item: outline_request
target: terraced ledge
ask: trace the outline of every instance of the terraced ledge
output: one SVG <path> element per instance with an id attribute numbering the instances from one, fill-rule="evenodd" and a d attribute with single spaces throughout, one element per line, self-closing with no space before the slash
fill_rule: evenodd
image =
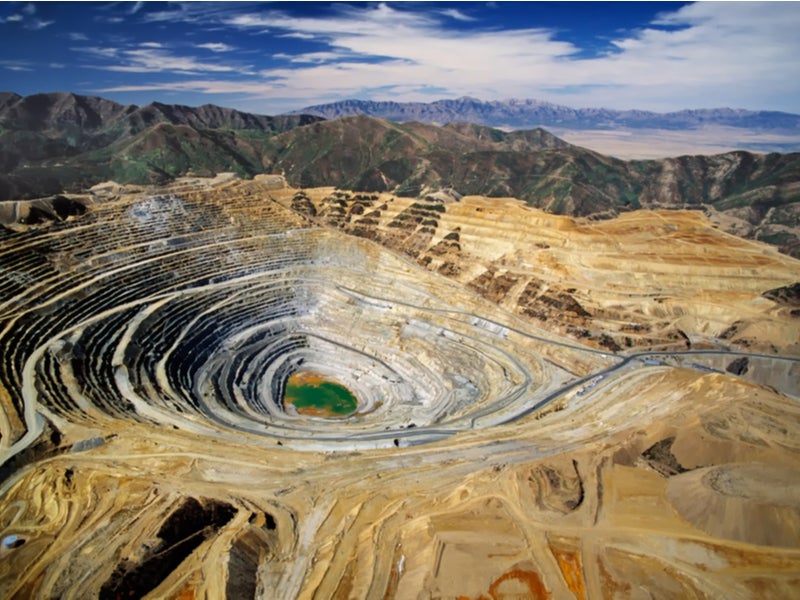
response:
<path id="1" fill-rule="evenodd" d="M 0 242 L 0 420 L 3 482 L 0 512 L 0 593 L 5 597 L 408 597 L 611 597 L 645 589 L 664 597 L 744 595 L 788 597 L 800 586 L 799 516 L 793 499 L 758 482 L 800 474 L 799 323 L 792 306 L 763 294 L 797 282 L 800 263 L 761 245 L 720 233 L 696 213 L 643 211 L 605 222 L 580 222 L 531 210 L 515 200 L 441 196 L 413 199 L 329 189 L 292 190 L 277 175 L 246 182 L 224 175 L 211 180 L 185 179 L 160 190 L 101 185 L 85 196 L 4 208 Z M 351 392 L 356 406 L 338 416 L 285 403 L 287 381 L 304 373 L 339 384 Z"/>

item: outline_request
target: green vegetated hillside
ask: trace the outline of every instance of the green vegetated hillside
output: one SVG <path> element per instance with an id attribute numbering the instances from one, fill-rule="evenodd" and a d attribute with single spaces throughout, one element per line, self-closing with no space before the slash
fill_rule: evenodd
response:
<path id="1" fill-rule="evenodd" d="M 142 107 L 132 105 L 124 106 L 105 99 L 65 93 L 41 94 L 24 97 L 4 92 L 0 97 L 0 198 L 29 198 L 63 191 L 76 191 L 103 180 L 112 179 L 125 183 L 161 183 L 191 171 L 201 175 L 210 175 L 222 171 L 234 171 L 245 177 L 263 172 L 265 141 L 278 132 L 320 120 L 310 116 L 260 116 L 211 105 L 192 107 L 155 103 Z"/>
<path id="2" fill-rule="evenodd" d="M 125 183 L 159 183 L 190 172 L 202 175 L 231 170 L 245 177 L 260 173 L 284 173 L 291 185 L 302 187 L 333 186 L 364 191 L 387 191 L 415 197 L 446 186 L 462 194 L 516 197 L 550 212 L 580 216 L 610 217 L 622 211 L 643 207 L 696 208 L 715 214 L 731 232 L 773 243 L 784 252 L 800 257 L 800 154 L 758 154 L 734 152 L 711 156 L 687 156 L 657 160 L 624 161 L 571 145 L 541 129 L 507 132 L 484 126 L 460 123 L 441 127 L 419 123 L 400 124 L 365 116 L 354 116 L 328 121 L 304 115 L 273 117 L 259 116 L 209 105 L 194 108 L 153 103 L 145 107 L 123 106 L 104 99 L 61 93 L 24 97 L 0 93 L 0 198 L 21 198 L 77 190 L 110 178 Z"/>

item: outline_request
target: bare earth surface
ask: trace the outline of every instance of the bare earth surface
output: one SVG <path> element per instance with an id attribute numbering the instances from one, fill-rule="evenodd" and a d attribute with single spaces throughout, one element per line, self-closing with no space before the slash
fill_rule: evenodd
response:
<path id="1" fill-rule="evenodd" d="M 146 189 L 105 184 L 72 199 L 89 210 L 63 220 L 0 228 L 0 460 L 0 597 L 9 598 L 657 598 L 796 598 L 800 592 L 800 318 L 790 286 L 800 280 L 800 262 L 766 246 L 723 233 L 697 211 L 638 211 L 607 221 L 584 221 L 544 214 L 513 199 L 434 196 L 418 199 L 326 189 L 290 190 L 278 175 L 247 182 L 223 175 L 212 180 L 184 179 L 166 188 Z M 343 384 L 358 398 L 358 410 L 346 418 L 286 410 L 281 401 L 288 376 L 303 370 Z"/>

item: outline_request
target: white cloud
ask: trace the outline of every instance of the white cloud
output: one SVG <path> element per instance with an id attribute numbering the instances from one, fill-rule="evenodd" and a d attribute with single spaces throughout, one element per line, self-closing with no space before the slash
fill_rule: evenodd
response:
<path id="1" fill-rule="evenodd" d="M 557 38 L 555 31 L 538 28 L 510 30 L 452 30 L 441 21 L 441 15 L 396 9 L 388 5 L 343 7 L 332 17 L 291 17 L 275 11 L 235 15 L 224 19 L 227 24 L 242 30 L 260 32 L 267 27 L 272 34 L 326 42 L 328 48 L 319 52 L 298 54 L 293 59 L 294 68 L 277 68 L 262 70 L 262 75 L 281 82 L 297 97 L 306 97 L 312 104 L 320 98 L 379 95 L 382 99 L 411 100 L 411 95 L 393 96 L 392 91 L 429 88 L 439 97 L 469 95 L 488 99 L 536 97 L 571 105 L 668 110 L 686 107 L 728 106 L 796 110 L 800 92 L 800 70 L 797 59 L 800 54 L 800 10 L 792 3 L 727 3 L 705 2 L 683 6 L 659 16 L 648 28 L 625 35 L 614 41 L 615 51 L 592 59 L 579 56 L 581 48 Z M 435 99 L 417 91 L 415 99 Z"/>
<path id="2" fill-rule="evenodd" d="M 145 73 L 170 71 L 191 73 L 204 72 L 238 72 L 237 67 L 212 63 L 199 62 L 194 57 L 178 56 L 173 55 L 155 48 L 140 48 L 122 51 L 121 55 L 124 60 L 125 64 L 118 64 L 105 67 L 109 70 L 125 72 L 140 72 Z"/>
<path id="3" fill-rule="evenodd" d="M 179 2 L 168 4 L 168 8 L 164 10 L 147 12 L 142 10 L 140 17 L 144 22 L 157 23 L 172 23 L 179 22 L 195 24 L 206 24 L 212 22 L 218 22 L 237 8 L 236 3 L 230 2 Z"/>
<path id="4" fill-rule="evenodd" d="M 4 19 L 0 17 L 0 23 L 21 23 L 24 28 L 30 30 L 41 30 L 55 23 L 52 20 L 48 21 L 36 18 L 32 18 L 36 13 L 36 6 L 32 3 L 28 3 L 19 8 L 19 12 L 13 13 Z"/>
<path id="5" fill-rule="evenodd" d="M 305 40 L 313 40 L 317 36 L 302 32 L 293 32 L 291 33 L 284 34 L 277 36 L 283 38 L 291 38 Z"/>
<path id="6" fill-rule="evenodd" d="M 145 22 L 172 22 L 185 21 L 185 16 L 183 11 L 179 10 L 167 10 L 163 11 L 156 11 L 145 14 L 143 18 Z"/>
<path id="7" fill-rule="evenodd" d="M 120 51 L 116 48 L 110 47 L 84 46 L 86 47 L 73 47 L 72 50 L 86 54 L 97 58 L 108 59 L 113 59 L 117 57 Z"/>
<path id="8" fill-rule="evenodd" d="M 88 36 L 82 33 L 76 32 L 68 32 L 67 37 L 72 41 L 87 41 L 89 40 Z"/>
<path id="9" fill-rule="evenodd" d="M 196 44 L 194 47 L 208 50 L 212 52 L 218 53 L 223 52 L 230 52 L 236 49 L 234 47 L 224 43 L 204 43 L 202 44 Z"/>
<path id="10" fill-rule="evenodd" d="M 240 27 L 252 27 L 265 28 L 271 25 L 270 20 L 267 18 L 251 14 L 243 14 L 241 15 L 235 15 L 226 21 L 228 25 Z"/>
<path id="11" fill-rule="evenodd" d="M 335 41 L 341 35 L 371 36 L 388 39 L 397 35 L 398 29 L 407 29 L 416 28 L 428 30 L 437 27 L 438 21 L 435 17 L 421 12 L 398 11 L 382 3 L 373 8 L 355 7 L 343 5 L 335 17 L 309 17 L 289 16 L 277 11 L 271 11 L 257 14 L 251 13 L 236 15 L 225 20 L 226 24 L 242 28 L 274 29 L 289 32 L 295 35 L 304 34 Z"/>
<path id="12" fill-rule="evenodd" d="M 55 23 L 56 22 L 51 20 L 47 21 L 39 19 L 35 19 L 29 22 L 26 22 L 24 26 L 28 29 L 33 30 L 40 30 L 45 28 Z"/>
<path id="13" fill-rule="evenodd" d="M 111 93 L 151 91 L 192 92 L 206 94 L 247 94 L 252 97 L 259 98 L 271 98 L 278 91 L 284 90 L 281 85 L 263 81 L 237 82 L 214 79 L 212 80 L 192 80 L 137 84 L 127 84 L 96 89 L 95 91 L 101 93 Z"/>
<path id="14" fill-rule="evenodd" d="M 475 21 L 476 19 L 465 14 L 461 11 L 457 9 L 444 9 L 439 11 L 439 13 L 445 16 L 449 17 L 458 21 L 466 22 Z"/>
<path id="15" fill-rule="evenodd" d="M 249 65 L 225 64 L 202 61 L 194 57 L 176 55 L 165 49 L 161 43 L 155 42 L 140 42 L 135 48 L 99 47 L 95 46 L 73 47 L 72 50 L 85 54 L 94 59 L 99 59 L 100 64 L 89 65 L 93 68 L 116 72 L 135 73 L 169 73 L 188 74 L 211 73 L 235 73 L 241 75 L 250 75 L 254 74 Z"/>
<path id="16" fill-rule="evenodd" d="M 0 68 L 12 71 L 19 72 L 29 72 L 34 70 L 32 64 L 27 61 L 21 60 L 0 60 Z"/>
<path id="17" fill-rule="evenodd" d="M 332 52 L 315 52 L 293 55 L 282 53 L 273 56 L 277 58 L 284 58 L 293 63 L 302 63 L 319 64 L 342 59 L 349 56 L 352 60 L 353 56 L 345 52 Z"/>
<path id="18" fill-rule="evenodd" d="M 614 42 L 621 52 L 603 58 L 588 60 L 573 66 L 575 73 L 568 73 L 573 79 L 618 86 L 632 97 L 650 105 L 667 104 L 674 106 L 679 101 L 685 106 L 711 106 L 730 105 L 760 108 L 800 92 L 800 70 L 797 59 L 800 54 L 800 41 L 796 33 L 800 24 L 800 11 L 795 7 L 773 3 L 720 3 L 704 2 L 685 6 L 674 12 L 662 15 L 653 25 L 670 25 L 679 29 L 648 28 L 631 37 Z"/>

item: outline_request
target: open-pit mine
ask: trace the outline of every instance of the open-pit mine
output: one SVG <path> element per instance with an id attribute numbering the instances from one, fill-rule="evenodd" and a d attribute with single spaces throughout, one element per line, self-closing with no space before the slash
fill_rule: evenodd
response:
<path id="1" fill-rule="evenodd" d="M 633 211 L 607 221 L 549 215 L 513 199 L 465 196 L 446 190 L 414 198 L 327 188 L 293 189 L 277 174 L 246 181 L 224 174 L 212 179 L 185 177 L 161 188 L 103 183 L 82 194 L 0 203 L 0 598 L 319 599 L 340 598 L 797 598 L 800 584 L 800 262 L 764 244 L 726 234 L 701 211 Z"/>

